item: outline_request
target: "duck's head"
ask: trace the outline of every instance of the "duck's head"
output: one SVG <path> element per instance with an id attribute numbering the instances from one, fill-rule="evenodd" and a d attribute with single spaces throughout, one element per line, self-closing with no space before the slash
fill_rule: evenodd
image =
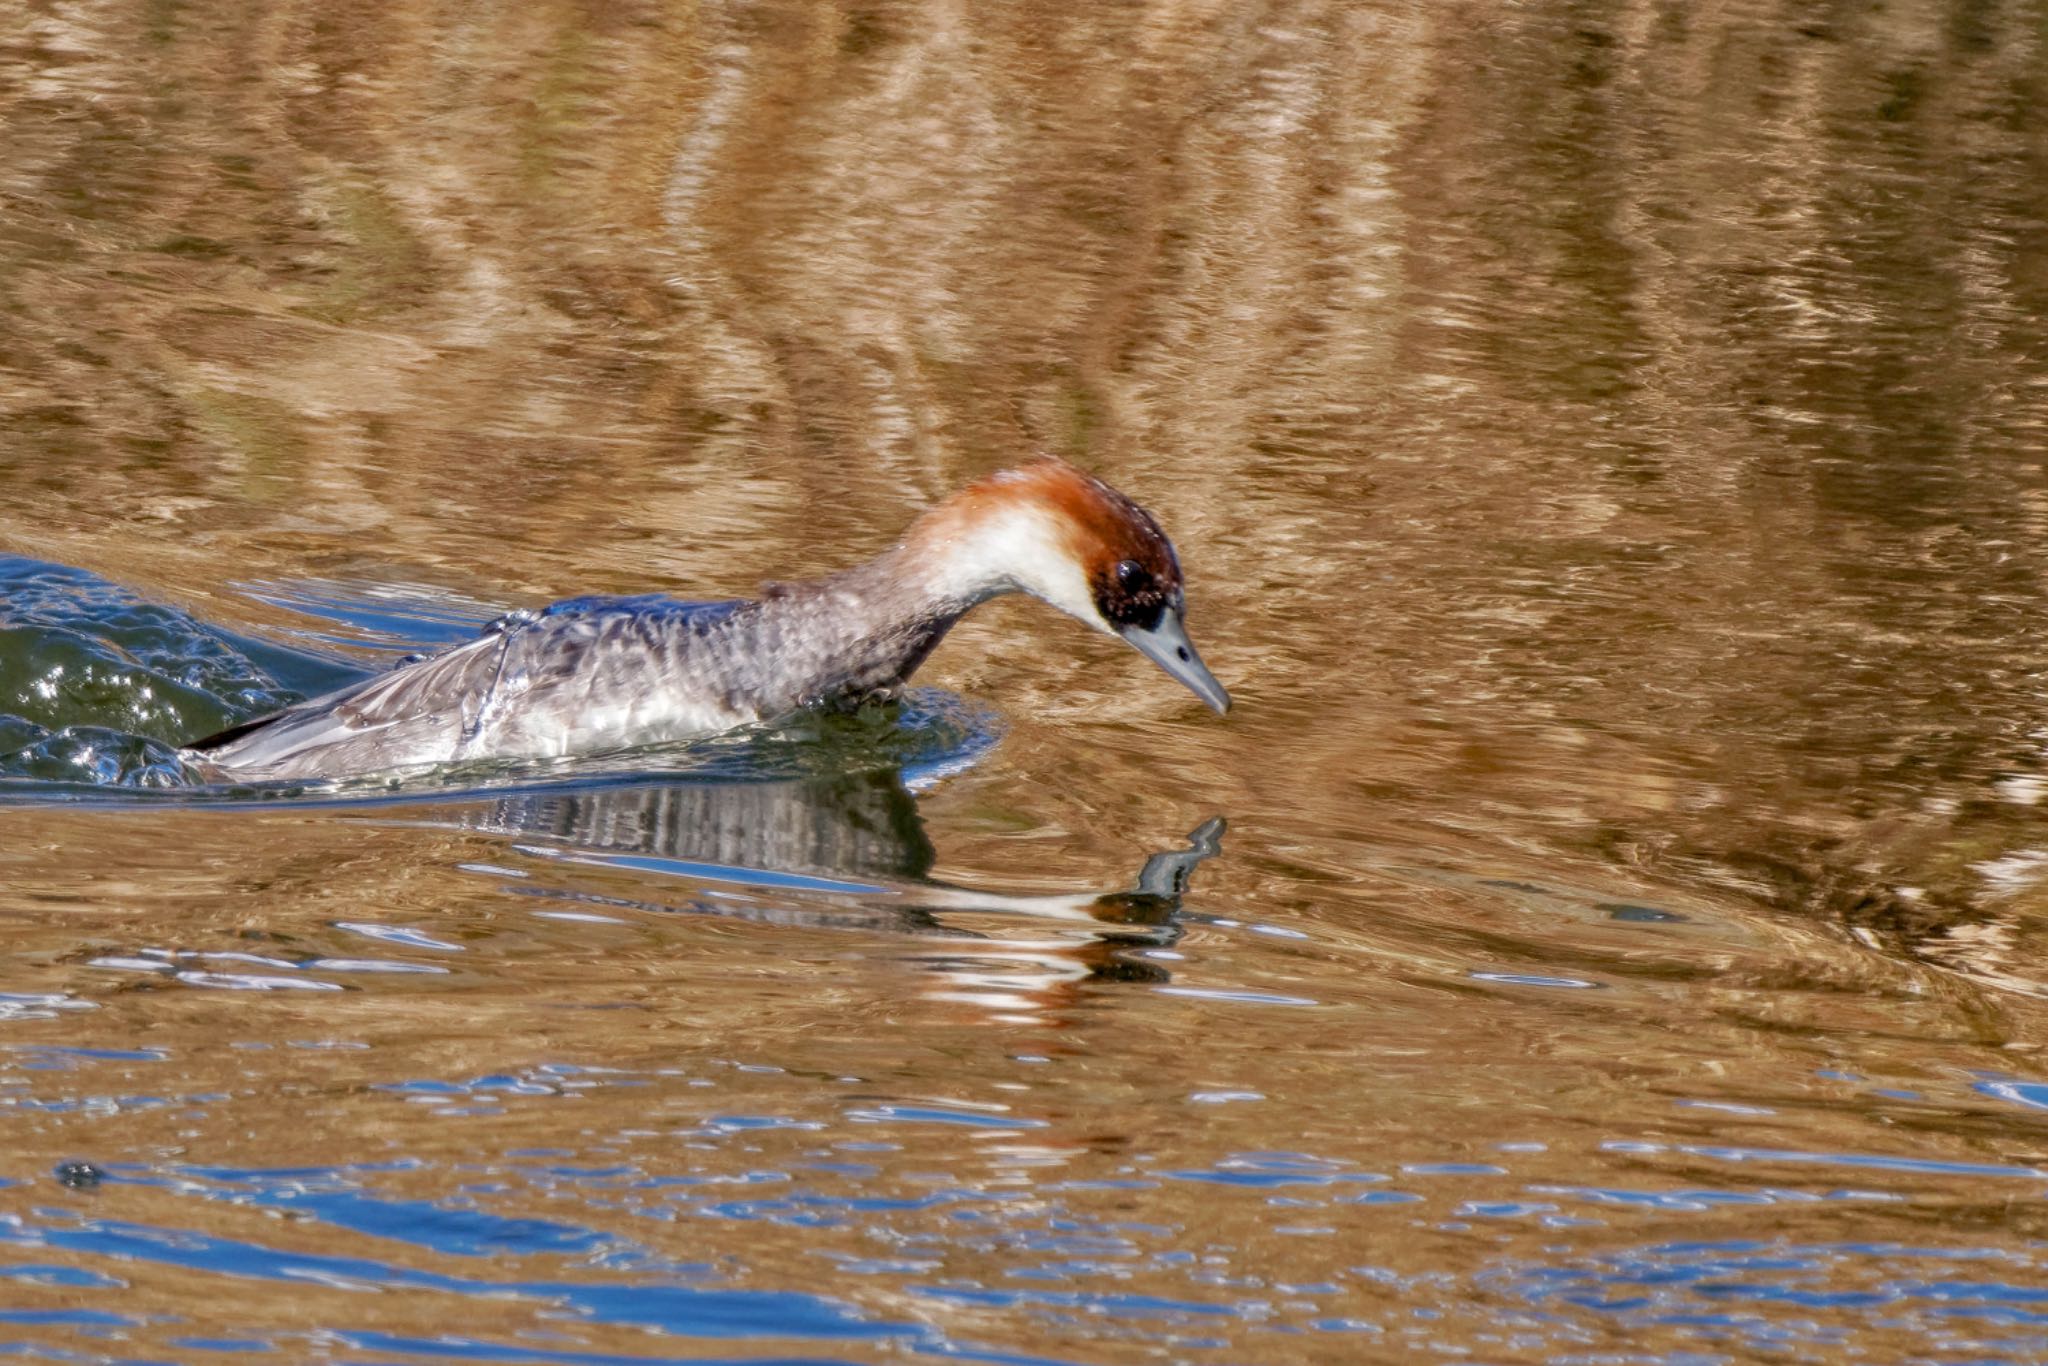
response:
<path id="1" fill-rule="evenodd" d="M 926 534 L 943 546 L 956 585 L 973 601 L 1007 591 L 1024 591 L 1103 632 L 1121 637 L 1220 714 L 1229 709 L 1229 695 L 1206 667 L 1185 633 L 1183 577 L 1172 545 L 1150 513 L 1106 483 L 1056 458 L 1049 457 L 992 475 L 957 494 L 929 517 Z"/>

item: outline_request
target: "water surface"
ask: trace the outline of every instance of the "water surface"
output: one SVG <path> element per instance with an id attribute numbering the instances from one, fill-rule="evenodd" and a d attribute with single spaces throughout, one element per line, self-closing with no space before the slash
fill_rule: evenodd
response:
<path id="1" fill-rule="evenodd" d="M 2037 1360 L 2047 1354 L 2042 801 L 2048 696 L 2048 150 L 2040 5 L 1530 4 L 783 5 L 203 6 L 84 0 L 0 13 L 0 886 L 11 968 L 0 988 L 0 1343 L 61 1360 L 724 1361 Z M 951 487 L 1041 449 L 1083 461 L 1157 511 L 1189 569 L 1192 633 L 1238 706 L 1220 722 L 1133 654 L 1027 602 L 981 610 L 937 654 L 913 707 L 651 759 L 631 771 L 477 774 L 390 792 L 219 792 L 182 787 L 175 742 L 556 597 L 601 591 L 723 597 L 872 554 Z"/>

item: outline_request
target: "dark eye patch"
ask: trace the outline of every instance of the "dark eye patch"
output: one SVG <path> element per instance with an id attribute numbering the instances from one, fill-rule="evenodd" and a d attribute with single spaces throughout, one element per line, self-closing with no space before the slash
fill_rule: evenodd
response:
<path id="1" fill-rule="evenodd" d="M 1154 572 L 1137 560 L 1125 559 L 1115 564 L 1113 568 L 1099 579 L 1095 595 L 1097 608 L 1107 622 L 1118 628 L 1135 627 L 1146 630 L 1156 629 L 1172 595 Z"/>

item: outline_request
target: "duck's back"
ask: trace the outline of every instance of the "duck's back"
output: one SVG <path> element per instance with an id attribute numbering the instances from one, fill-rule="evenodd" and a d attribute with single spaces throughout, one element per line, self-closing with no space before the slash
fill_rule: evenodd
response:
<path id="1" fill-rule="evenodd" d="M 517 612 L 490 623 L 476 640 L 193 743 L 187 748 L 225 775 L 258 780 L 293 779 L 392 770 L 462 759 L 549 757 L 709 733 L 757 718 L 730 686 L 728 628 L 752 603 L 690 603 L 659 597 L 571 599 L 537 613 Z"/>

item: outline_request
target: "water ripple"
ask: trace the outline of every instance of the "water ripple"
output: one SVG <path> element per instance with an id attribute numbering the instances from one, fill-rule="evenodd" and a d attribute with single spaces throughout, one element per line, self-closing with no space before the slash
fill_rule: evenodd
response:
<path id="1" fill-rule="evenodd" d="M 480 1280 L 415 1270 L 368 1258 L 310 1254 L 248 1241 L 123 1221 L 52 1215 L 39 1222 L 0 1223 L 0 1245 L 66 1251 L 141 1264 L 160 1264 L 247 1280 L 295 1281 L 343 1288 L 366 1287 L 437 1292 L 465 1298 L 500 1299 L 511 1296 L 535 1299 L 601 1323 L 637 1326 L 685 1337 L 923 1338 L 929 1332 L 918 1325 L 870 1319 L 826 1298 L 792 1292 L 731 1290 L 653 1282 L 635 1284 Z"/>

